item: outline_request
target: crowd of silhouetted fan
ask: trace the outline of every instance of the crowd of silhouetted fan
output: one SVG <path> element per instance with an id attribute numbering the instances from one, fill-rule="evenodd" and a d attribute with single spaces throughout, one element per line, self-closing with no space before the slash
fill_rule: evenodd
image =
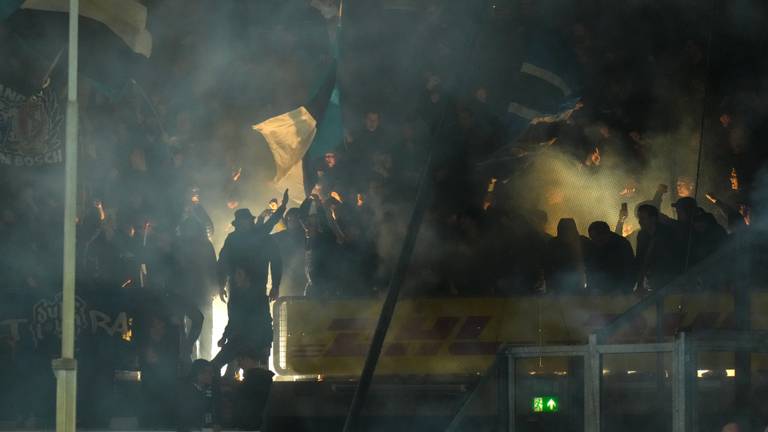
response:
<path id="1" fill-rule="evenodd" d="M 315 298 L 375 298 L 386 292 L 421 183 L 427 192 L 424 218 L 406 276 L 403 296 L 472 297 L 554 294 L 644 294 L 661 288 L 719 251 L 731 238 L 749 230 L 764 156 L 768 107 L 764 89 L 754 85 L 766 70 L 761 41 L 745 41 L 723 30 L 708 54 L 703 6 L 666 4 L 634 6 L 587 2 L 554 19 L 535 2 L 521 1 L 519 15 L 487 10 L 473 47 L 466 46 L 478 23 L 465 2 L 430 2 L 428 7 L 400 13 L 350 2 L 343 35 L 339 78 L 345 138 L 316 160 L 304 160 L 304 184 L 288 191 L 293 201 L 284 209 L 269 181 L 274 175 L 271 153 L 249 141 L 250 125 L 305 104 L 318 71 L 329 64 L 329 31 L 338 27 L 305 2 L 270 2 L 282 13 L 261 13 L 261 2 L 240 2 L 208 16 L 202 3 L 170 0 L 150 11 L 150 20 L 169 25 L 153 31 L 155 46 L 141 90 L 133 85 L 118 98 L 86 80 L 82 82 L 77 221 L 77 289 L 82 298 L 108 292 L 113 303 L 124 296 L 136 312 L 133 333 L 111 335 L 132 345 L 130 355 L 117 359 L 97 344 L 83 348 L 98 367 L 80 391 L 95 401 L 84 421 L 103 425 L 107 411 L 97 407 L 117 368 L 142 370 L 141 419 L 148 425 L 167 425 L 174 421 L 176 384 L 184 376 L 184 413 L 208 411 L 211 365 L 190 360 L 212 354 L 212 301 L 226 285 L 215 247 L 232 229 L 230 220 L 245 216 L 272 233 L 259 247 L 270 248 L 272 296 L 305 296 Z M 61 167 L 4 169 L 0 173 L 0 285 L 2 314 L 27 310 L 40 299 L 54 299 L 61 288 L 63 197 Z M 617 221 L 548 220 L 545 205 L 530 205 L 510 188 L 537 153 L 517 142 L 539 136 L 587 173 L 618 165 L 639 182 L 660 160 L 669 173 L 652 183 L 678 183 L 652 191 L 631 191 Z M 0 383 L 0 411 L 9 406 L 15 421 L 52 414 L 53 379 L 49 359 L 57 355 L 56 344 L 37 343 L 24 358 L 17 335 L 0 333 Z M 557 39 L 557 57 L 571 59 L 569 96 L 576 99 L 553 107 L 548 118 L 520 128 L 510 101 L 524 92 L 533 99 L 539 96 L 518 79 L 529 54 L 552 53 L 535 43 Z M 686 138 L 663 149 L 651 148 L 647 136 L 668 135 L 700 119 L 703 87 L 709 88 L 704 113 L 702 170 L 683 171 L 683 162 L 696 161 L 698 140 Z M 242 389 L 240 401 L 263 397 L 258 386 L 265 376 L 251 371 L 252 393 Z M 240 359 L 245 370 L 262 368 L 263 351 Z M 408 21 L 408 31 L 393 31 L 386 23 Z M 176 13 L 195 3 L 183 20 Z M 185 419 L 195 428 L 203 419 Z M 630 233 L 625 224 L 641 227 Z"/>

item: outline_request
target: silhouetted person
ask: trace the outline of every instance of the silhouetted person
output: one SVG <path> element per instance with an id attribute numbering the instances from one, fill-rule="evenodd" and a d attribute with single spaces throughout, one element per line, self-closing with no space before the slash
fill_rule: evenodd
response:
<path id="1" fill-rule="evenodd" d="M 183 432 L 206 429 L 214 429 L 218 423 L 213 397 L 213 379 L 214 373 L 211 363 L 206 360 L 199 359 L 192 363 L 188 376 L 182 383 L 178 396 L 178 401 L 176 415 L 177 431 Z"/>
<path id="2" fill-rule="evenodd" d="M 727 239 L 727 233 L 723 227 L 718 224 L 713 215 L 698 207 L 696 200 L 690 197 L 683 197 L 673 204 L 677 214 L 677 227 L 679 231 L 679 236 L 683 239 L 687 258 L 685 263 L 689 266 L 699 262 L 717 250 Z"/>
<path id="3" fill-rule="evenodd" d="M 634 267 L 634 253 L 628 240 L 622 236 L 611 232 L 609 225 L 602 221 L 592 222 L 588 229 L 589 235 L 593 245 L 593 253 L 592 265 L 589 276 L 590 288 L 602 293 L 612 293 L 631 292 L 635 282 Z"/>
<path id="4" fill-rule="evenodd" d="M 659 211 L 655 206 L 644 204 L 638 207 L 637 215 L 641 229 L 637 236 L 636 267 L 638 269 L 637 288 L 640 291 L 656 290 L 661 288 L 681 272 L 684 256 L 684 251 L 675 228 L 670 224 L 661 223 Z"/>
<path id="5" fill-rule="evenodd" d="M 142 375 L 141 385 L 143 409 L 140 418 L 141 427 L 170 427 L 173 423 L 174 390 L 176 385 L 180 345 L 177 332 L 165 313 L 159 308 L 151 307 L 152 311 L 145 312 L 138 324 L 143 329 L 137 332 L 137 344 L 139 348 L 139 364 Z"/>
<path id="6" fill-rule="evenodd" d="M 303 202 L 300 208 L 302 221 L 306 232 L 305 260 L 307 283 L 304 293 L 305 296 L 322 297 L 336 295 L 340 292 L 337 285 L 339 261 L 341 254 L 341 244 L 345 241 L 337 221 L 330 209 L 328 202 L 329 198 L 323 199 L 319 194 L 314 194 Z"/>
<path id="7" fill-rule="evenodd" d="M 255 359 L 261 357 L 259 352 L 251 353 L 247 352 L 237 358 L 238 365 L 243 369 L 243 380 L 235 391 L 234 410 L 234 427 L 243 430 L 260 430 L 263 422 L 264 413 L 269 397 L 274 373 L 269 370 L 267 363 Z"/>
<path id="8" fill-rule="evenodd" d="M 220 368 L 233 360 L 239 352 L 248 349 L 265 350 L 267 358 L 272 339 L 271 317 L 269 311 L 269 302 L 266 293 L 267 280 L 271 270 L 272 288 L 268 297 L 273 300 L 277 299 L 282 275 L 282 261 L 279 250 L 273 239 L 269 234 L 277 221 L 283 217 L 288 199 L 288 190 L 285 191 L 282 204 L 264 224 L 254 224 L 254 217 L 248 209 L 240 209 L 235 212 L 235 219 L 232 223 L 235 229 L 226 239 L 219 256 L 219 280 L 222 297 L 226 297 L 226 286 L 229 285 L 228 304 L 229 320 L 223 335 L 218 344 L 222 349 L 212 362 L 214 369 Z"/>
<path id="9" fill-rule="evenodd" d="M 347 182 L 352 189 L 351 193 L 367 193 L 369 184 L 376 176 L 376 155 L 388 152 L 388 143 L 384 132 L 381 127 L 381 115 L 378 111 L 369 110 L 365 114 L 362 130 L 355 136 L 353 141 L 348 144 L 347 159 L 351 162 L 345 165 L 347 173 Z"/>
<path id="10" fill-rule="evenodd" d="M 545 258 L 545 274 L 548 291 L 563 293 L 584 293 L 588 285 L 587 274 L 587 265 L 591 259 L 592 247 L 590 240 L 579 234 L 574 220 L 570 218 L 564 218 L 559 221 L 557 229 L 557 235 L 548 242 Z"/>
<path id="11" fill-rule="evenodd" d="M 203 227 L 208 238 L 214 234 L 214 225 L 208 213 L 203 205 L 202 206 L 200 195 L 200 188 L 194 187 L 190 189 L 189 194 L 190 198 L 183 210 L 180 225 L 186 222 L 190 219 Z"/>
<path id="12" fill-rule="evenodd" d="M 194 219 L 186 219 L 179 227 L 180 234 L 176 245 L 176 250 L 181 270 L 176 287 L 176 291 L 190 300 L 200 311 L 204 316 L 202 332 L 197 353 L 198 358 L 210 358 L 212 346 L 212 299 L 216 292 L 217 282 L 217 262 L 214 248 L 209 239 L 204 225 Z"/>
<path id="13" fill-rule="evenodd" d="M 713 205 L 715 205 L 722 214 L 727 219 L 727 228 L 730 233 L 734 233 L 746 227 L 745 216 L 737 209 L 729 203 L 712 194 L 706 194 L 707 197 Z"/>
<path id="14" fill-rule="evenodd" d="M 285 221 L 286 229 L 275 234 L 274 237 L 279 247 L 281 253 L 284 269 L 281 284 L 281 294 L 284 296 L 300 296 L 304 294 L 304 290 L 307 282 L 305 270 L 305 253 L 306 233 L 300 218 L 300 210 L 296 208 L 292 208 L 285 213 Z"/>
<path id="15" fill-rule="evenodd" d="M 258 220 L 262 223 L 263 221 L 268 219 L 275 213 L 279 206 L 278 200 L 276 198 L 272 198 L 268 203 L 268 207 L 259 214 Z"/>

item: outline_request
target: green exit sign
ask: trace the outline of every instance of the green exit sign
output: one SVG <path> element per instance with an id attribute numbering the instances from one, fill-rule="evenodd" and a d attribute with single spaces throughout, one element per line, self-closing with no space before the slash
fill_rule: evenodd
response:
<path id="1" fill-rule="evenodd" d="M 532 409 L 534 413 L 551 413 L 559 411 L 559 400 L 557 397 L 547 396 L 539 396 L 533 398 L 532 403 Z"/>

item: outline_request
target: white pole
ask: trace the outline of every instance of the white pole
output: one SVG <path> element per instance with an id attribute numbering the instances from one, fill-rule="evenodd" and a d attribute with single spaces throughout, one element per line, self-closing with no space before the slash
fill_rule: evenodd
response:
<path id="1" fill-rule="evenodd" d="M 57 379 L 56 432 L 74 432 L 76 428 L 76 387 L 77 365 L 74 357 L 75 327 L 74 323 L 75 307 L 75 262 L 77 179 L 77 149 L 78 127 L 77 80 L 79 0 L 70 0 L 69 17 L 68 84 L 67 88 L 68 94 L 66 117 L 65 168 L 64 246 L 63 251 L 62 322 L 61 358 L 53 361 L 53 366 Z"/>

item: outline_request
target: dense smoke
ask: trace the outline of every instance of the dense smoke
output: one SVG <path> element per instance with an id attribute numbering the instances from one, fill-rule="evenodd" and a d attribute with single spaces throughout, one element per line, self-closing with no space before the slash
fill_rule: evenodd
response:
<path id="1" fill-rule="evenodd" d="M 625 202 L 630 215 L 621 234 L 636 246 L 639 228 L 635 208 L 661 195 L 661 212 L 674 219 L 673 201 L 690 196 L 732 234 L 748 223 L 763 230 L 768 203 L 768 173 L 765 168 L 768 103 L 766 5 L 756 0 L 729 1 L 483 0 L 348 0 L 340 10 L 338 0 L 195 1 L 189 0 L 145 0 L 153 43 L 151 57 L 136 56 L 104 26 L 83 25 L 81 52 L 77 267 L 78 290 L 124 289 L 118 295 L 88 303 L 87 307 L 122 307 L 132 290 L 162 285 L 168 292 L 201 280 L 205 309 L 219 293 L 215 259 L 233 228 L 234 211 L 247 209 L 256 217 L 269 213 L 268 203 L 289 189 L 294 219 L 283 218 L 274 236 L 286 260 L 282 296 L 302 296 L 311 270 L 333 282 L 321 296 L 379 299 L 390 281 L 423 177 L 428 202 L 406 281 L 403 296 L 483 297 L 548 293 L 545 259 L 561 219 L 576 219 L 575 244 L 594 221 L 605 221 L 613 231 Z M 0 20 L 0 70 L 1 277 L 10 296 L 2 311 L 13 320 L 33 310 L 53 323 L 53 302 L 61 286 L 63 190 L 63 129 L 66 100 L 66 16 L 29 21 L 30 11 L 12 11 Z M 312 103 L 330 74 L 341 113 L 335 142 L 313 142 L 294 174 L 275 182 L 280 161 L 254 125 Z M 106 322 L 99 309 L 92 328 L 129 343 L 128 319 Z M 227 321 L 226 305 L 216 299 L 213 305 L 213 333 L 207 344 L 215 345 Z M 201 243 L 214 270 L 198 278 L 199 263 L 179 258 Z M 55 356 L 58 344 L 35 337 L 33 353 Z M 195 210 L 205 214 L 192 229 L 202 242 L 194 243 L 182 235 Z M 33 375 L 49 379 L 49 358 L 38 355 Z M 584 263 L 562 271 L 565 280 L 585 277 Z M 88 353 L 110 367 L 121 362 L 96 349 Z M 325 217 L 326 223 L 310 241 L 311 224 Z M 633 267 L 625 292 L 631 292 L 637 276 Z M 305 249 L 311 243 L 321 251 L 311 258 Z M 154 300 L 132 301 L 156 307 Z M 111 37 L 93 37 L 96 29 Z"/>

